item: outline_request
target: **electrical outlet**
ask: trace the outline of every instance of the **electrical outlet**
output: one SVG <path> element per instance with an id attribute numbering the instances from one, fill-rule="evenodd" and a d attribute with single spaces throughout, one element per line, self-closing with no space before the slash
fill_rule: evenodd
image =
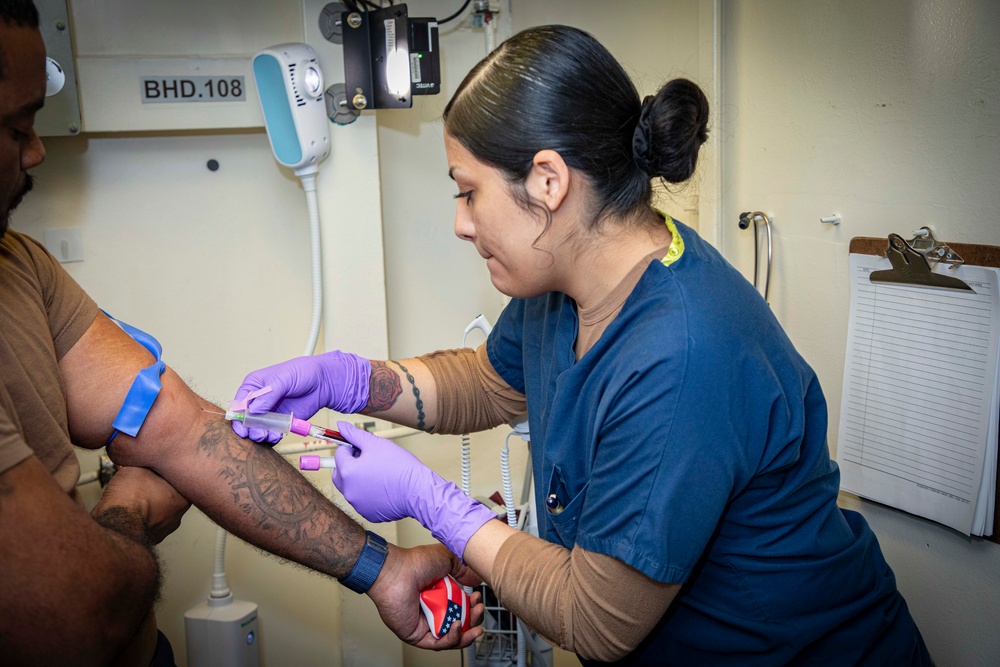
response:
<path id="1" fill-rule="evenodd" d="M 45 246 L 56 259 L 62 263 L 83 261 L 84 257 L 81 232 L 79 228 L 66 228 L 45 230 Z"/>

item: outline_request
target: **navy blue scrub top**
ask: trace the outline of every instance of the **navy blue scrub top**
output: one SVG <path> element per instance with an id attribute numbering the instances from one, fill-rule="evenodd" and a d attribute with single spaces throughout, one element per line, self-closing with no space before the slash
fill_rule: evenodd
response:
<path id="1" fill-rule="evenodd" d="M 597 343 L 577 362 L 573 348 L 579 326 L 574 302 L 562 292 L 510 302 L 487 341 L 490 362 L 506 382 L 527 396 L 539 534 L 549 542 L 610 555 L 658 581 L 685 584 L 677 600 L 641 648 L 622 664 L 784 664 L 796 660 L 816 664 L 911 664 L 901 654 L 927 655 L 873 534 L 860 515 L 836 507 L 840 472 L 827 451 L 827 404 L 814 372 L 796 351 L 758 292 L 714 249 L 689 228 L 677 222 L 685 247 L 682 257 L 669 265 L 653 261 Z"/>

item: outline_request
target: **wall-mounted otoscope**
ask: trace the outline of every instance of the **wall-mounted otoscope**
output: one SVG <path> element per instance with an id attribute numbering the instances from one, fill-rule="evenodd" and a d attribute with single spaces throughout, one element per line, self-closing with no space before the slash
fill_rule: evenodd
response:
<path id="1" fill-rule="evenodd" d="M 318 338 L 322 316 L 322 298 L 320 224 L 316 186 L 316 175 L 319 163 L 330 154 L 329 124 L 324 97 L 324 79 L 315 51 L 309 45 L 301 43 L 285 43 L 263 49 L 253 56 L 252 69 L 257 87 L 267 133 L 272 150 L 279 163 L 292 169 L 301 180 L 306 195 L 311 225 L 311 242 L 313 297 L 311 324 L 304 355 L 313 355 Z"/>
<path id="2" fill-rule="evenodd" d="M 308 44 L 288 43 L 265 48 L 253 56 L 252 69 L 258 91 L 268 137 L 276 159 L 283 165 L 292 168 L 299 177 L 317 172 L 319 163 L 330 154 L 330 143 L 324 95 L 324 82 L 315 51 Z"/>

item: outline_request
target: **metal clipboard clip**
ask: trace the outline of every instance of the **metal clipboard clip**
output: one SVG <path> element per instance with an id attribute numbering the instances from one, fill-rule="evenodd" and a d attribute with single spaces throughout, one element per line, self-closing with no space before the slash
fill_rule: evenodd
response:
<path id="1" fill-rule="evenodd" d="M 930 227 L 924 226 L 914 232 L 914 237 L 909 242 L 912 249 L 921 254 L 930 262 L 949 264 L 949 269 L 954 269 L 963 264 L 964 260 L 946 244 L 936 239 Z"/>
<path id="2" fill-rule="evenodd" d="M 891 269 L 872 272 L 869 277 L 870 282 L 906 285 L 929 288 L 961 290 L 975 293 L 969 285 L 957 278 L 932 272 L 926 256 L 912 247 L 900 235 L 892 233 L 888 237 L 888 246 L 884 252 L 892 265 Z M 935 242 L 933 238 L 928 228 L 928 237 Z"/>

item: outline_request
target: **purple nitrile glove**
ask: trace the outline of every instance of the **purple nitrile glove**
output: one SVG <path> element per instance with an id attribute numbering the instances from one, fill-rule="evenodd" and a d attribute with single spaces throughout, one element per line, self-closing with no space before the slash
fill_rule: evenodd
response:
<path id="1" fill-rule="evenodd" d="M 332 477 L 333 482 L 353 507 L 366 519 L 373 522 L 393 521 L 406 517 L 414 517 L 453 553 L 462 558 L 468 541 L 486 522 L 497 517 L 493 511 L 467 496 L 453 483 L 443 479 L 409 452 L 391 441 L 378 437 L 341 420 L 337 425 L 341 433 L 361 454 L 356 456 L 351 447 L 339 446 L 335 453 L 336 465 Z"/>
<path id="2" fill-rule="evenodd" d="M 253 391 L 269 386 L 273 390 L 254 399 L 248 404 L 248 411 L 252 414 L 279 412 L 307 420 L 324 407 L 343 413 L 357 413 L 366 406 L 369 396 L 370 361 L 356 355 L 339 351 L 333 351 L 319 355 L 299 357 L 249 373 L 236 393 L 234 400 L 240 401 Z M 258 442 L 277 443 L 285 434 L 258 429 L 247 429 L 241 422 L 233 420 L 232 429 L 241 437 L 247 437 Z"/>

